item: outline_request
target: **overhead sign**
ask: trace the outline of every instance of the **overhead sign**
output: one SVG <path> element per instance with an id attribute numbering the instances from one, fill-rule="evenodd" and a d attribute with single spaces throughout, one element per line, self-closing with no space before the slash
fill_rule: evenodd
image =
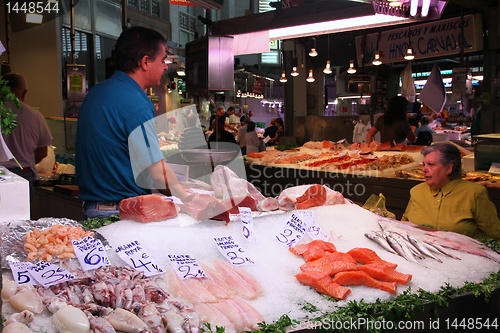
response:
<path id="1" fill-rule="evenodd" d="M 194 4 L 187 0 L 170 0 L 170 4 L 173 5 L 179 5 L 192 6 L 196 6 L 198 5 Z"/>
<path id="2" fill-rule="evenodd" d="M 379 34 L 377 33 L 356 37 L 356 46 L 358 62 L 359 67 L 364 58 L 364 65 L 370 65 L 378 46 L 378 50 L 380 54 L 380 60 L 384 63 L 389 63 L 406 61 L 404 57 L 410 43 L 414 50 L 415 60 L 455 54 L 459 54 L 463 48 L 464 53 L 479 51 L 483 50 L 482 22 L 480 14 L 471 14 L 463 17 L 463 21 L 460 17 L 445 20 L 433 21 L 430 23 L 421 24 L 399 29 L 389 30 L 381 32 L 379 41 Z"/>

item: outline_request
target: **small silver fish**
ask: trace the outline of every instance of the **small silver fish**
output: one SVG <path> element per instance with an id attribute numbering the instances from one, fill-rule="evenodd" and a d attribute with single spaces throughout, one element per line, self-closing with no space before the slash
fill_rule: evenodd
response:
<path id="1" fill-rule="evenodd" d="M 383 248 L 391 253 L 396 254 L 397 254 L 391 247 L 385 238 L 378 232 L 373 232 L 371 233 L 366 233 L 364 234 L 365 236 L 366 237 L 373 241 Z"/>
<path id="2" fill-rule="evenodd" d="M 411 252 L 413 256 L 419 259 L 423 259 L 425 258 L 421 252 L 403 236 L 399 233 L 392 231 L 387 231 L 391 236 L 395 238 L 398 242 L 404 246 L 408 247 Z"/>
<path id="3" fill-rule="evenodd" d="M 440 245 L 432 243 L 427 241 L 423 241 L 423 244 L 427 246 L 428 249 L 436 253 L 444 255 L 454 259 L 461 260 L 461 258 L 457 257 L 454 256 L 445 251 Z"/>
<path id="4" fill-rule="evenodd" d="M 389 234 L 384 233 L 384 235 L 386 239 L 392 248 L 401 256 L 407 260 L 415 263 L 420 264 L 419 263 L 413 255 L 408 247 L 403 244 L 399 243 L 396 239 Z"/>
<path id="5" fill-rule="evenodd" d="M 410 243 L 414 246 L 423 254 L 437 261 L 442 263 L 442 261 L 433 254 L 432 253 L 424 244 L 410 235 L 408 233 L 407 237 Z"/>

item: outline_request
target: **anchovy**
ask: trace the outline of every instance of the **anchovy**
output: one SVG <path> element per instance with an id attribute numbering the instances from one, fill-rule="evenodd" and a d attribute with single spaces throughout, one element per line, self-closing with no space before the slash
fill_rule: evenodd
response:
<path id="1" fill-rule="evenodd" d="M 432 243 L 427 241 L 423 241 L 424 246 L 425 245 L 432 251 L 439 254 L 442 254 L 449 257 L 454 259 L 461 260 L 461 258 L 457 257 L 454 256 L 446 252 L 440 245 Z"/>
<path id="2" fill-rule="evenodd" d="M 421 252 L 412 244 L 404 237 L 400 234 L 396 232 L 392 231 L 388 231 L 388 233 L 398 241 L 403 246 L 407 246 L 413 255 L 413 256 L 419 259 L 423 259 L 425 258 Z"/>
<path id="3" fill-rule="evenodd" d="M 394 254 L 397 254 L 391 247 L 388 242 L 380 233 L 381 232 L 375 232 L 371 233 L 365 233 L 364 235 L 368 238 L 373 241 L 386 250 Z"/>
<path id="4" fill-rule="evenodd" d="M 399 255 L 403 257 L 407 260 L 418 264 L 418 262 L 411 252 L 411 250 L 406 246 L 405 246 L 396 240 L 395 238 L 388 234 L 384 234 L 386 239 L 390 245 Z"/>
<path id="5" fill-rule="evenodd" d="M 437 261 L 442 263 L 442 261 L 433 254 L 431 252 L 424 244 L 410 235 L 408 233 L 407 237 L 410 243 L 416 247 L 421 253 Z"/>

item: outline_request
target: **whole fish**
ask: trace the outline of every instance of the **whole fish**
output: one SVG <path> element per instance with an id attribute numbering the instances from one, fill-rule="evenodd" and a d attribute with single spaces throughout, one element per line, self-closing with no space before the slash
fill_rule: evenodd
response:
<path id="1" fill-rule="evenodd" d="M 407 237 L 410 243 L 414 246 L 423 254 L 437 261 L 442 263 L 442 261 L 433 254 L 432 253 L 424 244 L 410 235 L 408 233 Z"/>
<path id="2" fill-rule="evenodd" d="M 426 241 L 423 241 L 423 244 L 430 250 L 438 254 L 442 254 L 449 257 L 454 259 L 461 260 L 461 258 L 457 257 L 454 256 L 445 251 L 444 248 L 437 244 Z"/>
<path id="3" fill-rule="evenodd" d="M 397 254 L 391 247 L 388 242 L 383 236 L 380 232 L 374 232 L 370 233 L 365 233 L 364 235 L 368 238 L 373 241 L 386 250 L 394 254 Z"/>
<path id="4" fill-rule="evenodd" d="M 425 258 L 421 252 L 411 243 L 410 243 L 406 237 L 404 237 L 399 233 L 392 231 L 388 231 L 389 234 L 393 237 L 402 245 L 408 247 L 411 252 L 413 256 L 419 259 L 423 259 Z"/>
<path id="5" fill-rule="evenodd" d="M 411 251 L 406 244 L 402 244 L 400 243 L 393 237 L 389 234 L 384 233 L 384 235 L 386 239 L 392 248 L 401 256 L 407 260 L 415 263 L 420 264 L 419 263 L 413 255 Z"/>

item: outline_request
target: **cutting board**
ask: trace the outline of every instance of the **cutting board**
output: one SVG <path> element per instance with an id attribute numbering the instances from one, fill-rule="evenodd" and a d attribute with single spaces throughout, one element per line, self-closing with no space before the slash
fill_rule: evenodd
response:
<path id="1" fill-rule="evenodd" d="M 54 191 L 65 194 L 73 196 L 77 196 L 79 192 L 79 189 L 77 185 L 54 185 Z"/>

